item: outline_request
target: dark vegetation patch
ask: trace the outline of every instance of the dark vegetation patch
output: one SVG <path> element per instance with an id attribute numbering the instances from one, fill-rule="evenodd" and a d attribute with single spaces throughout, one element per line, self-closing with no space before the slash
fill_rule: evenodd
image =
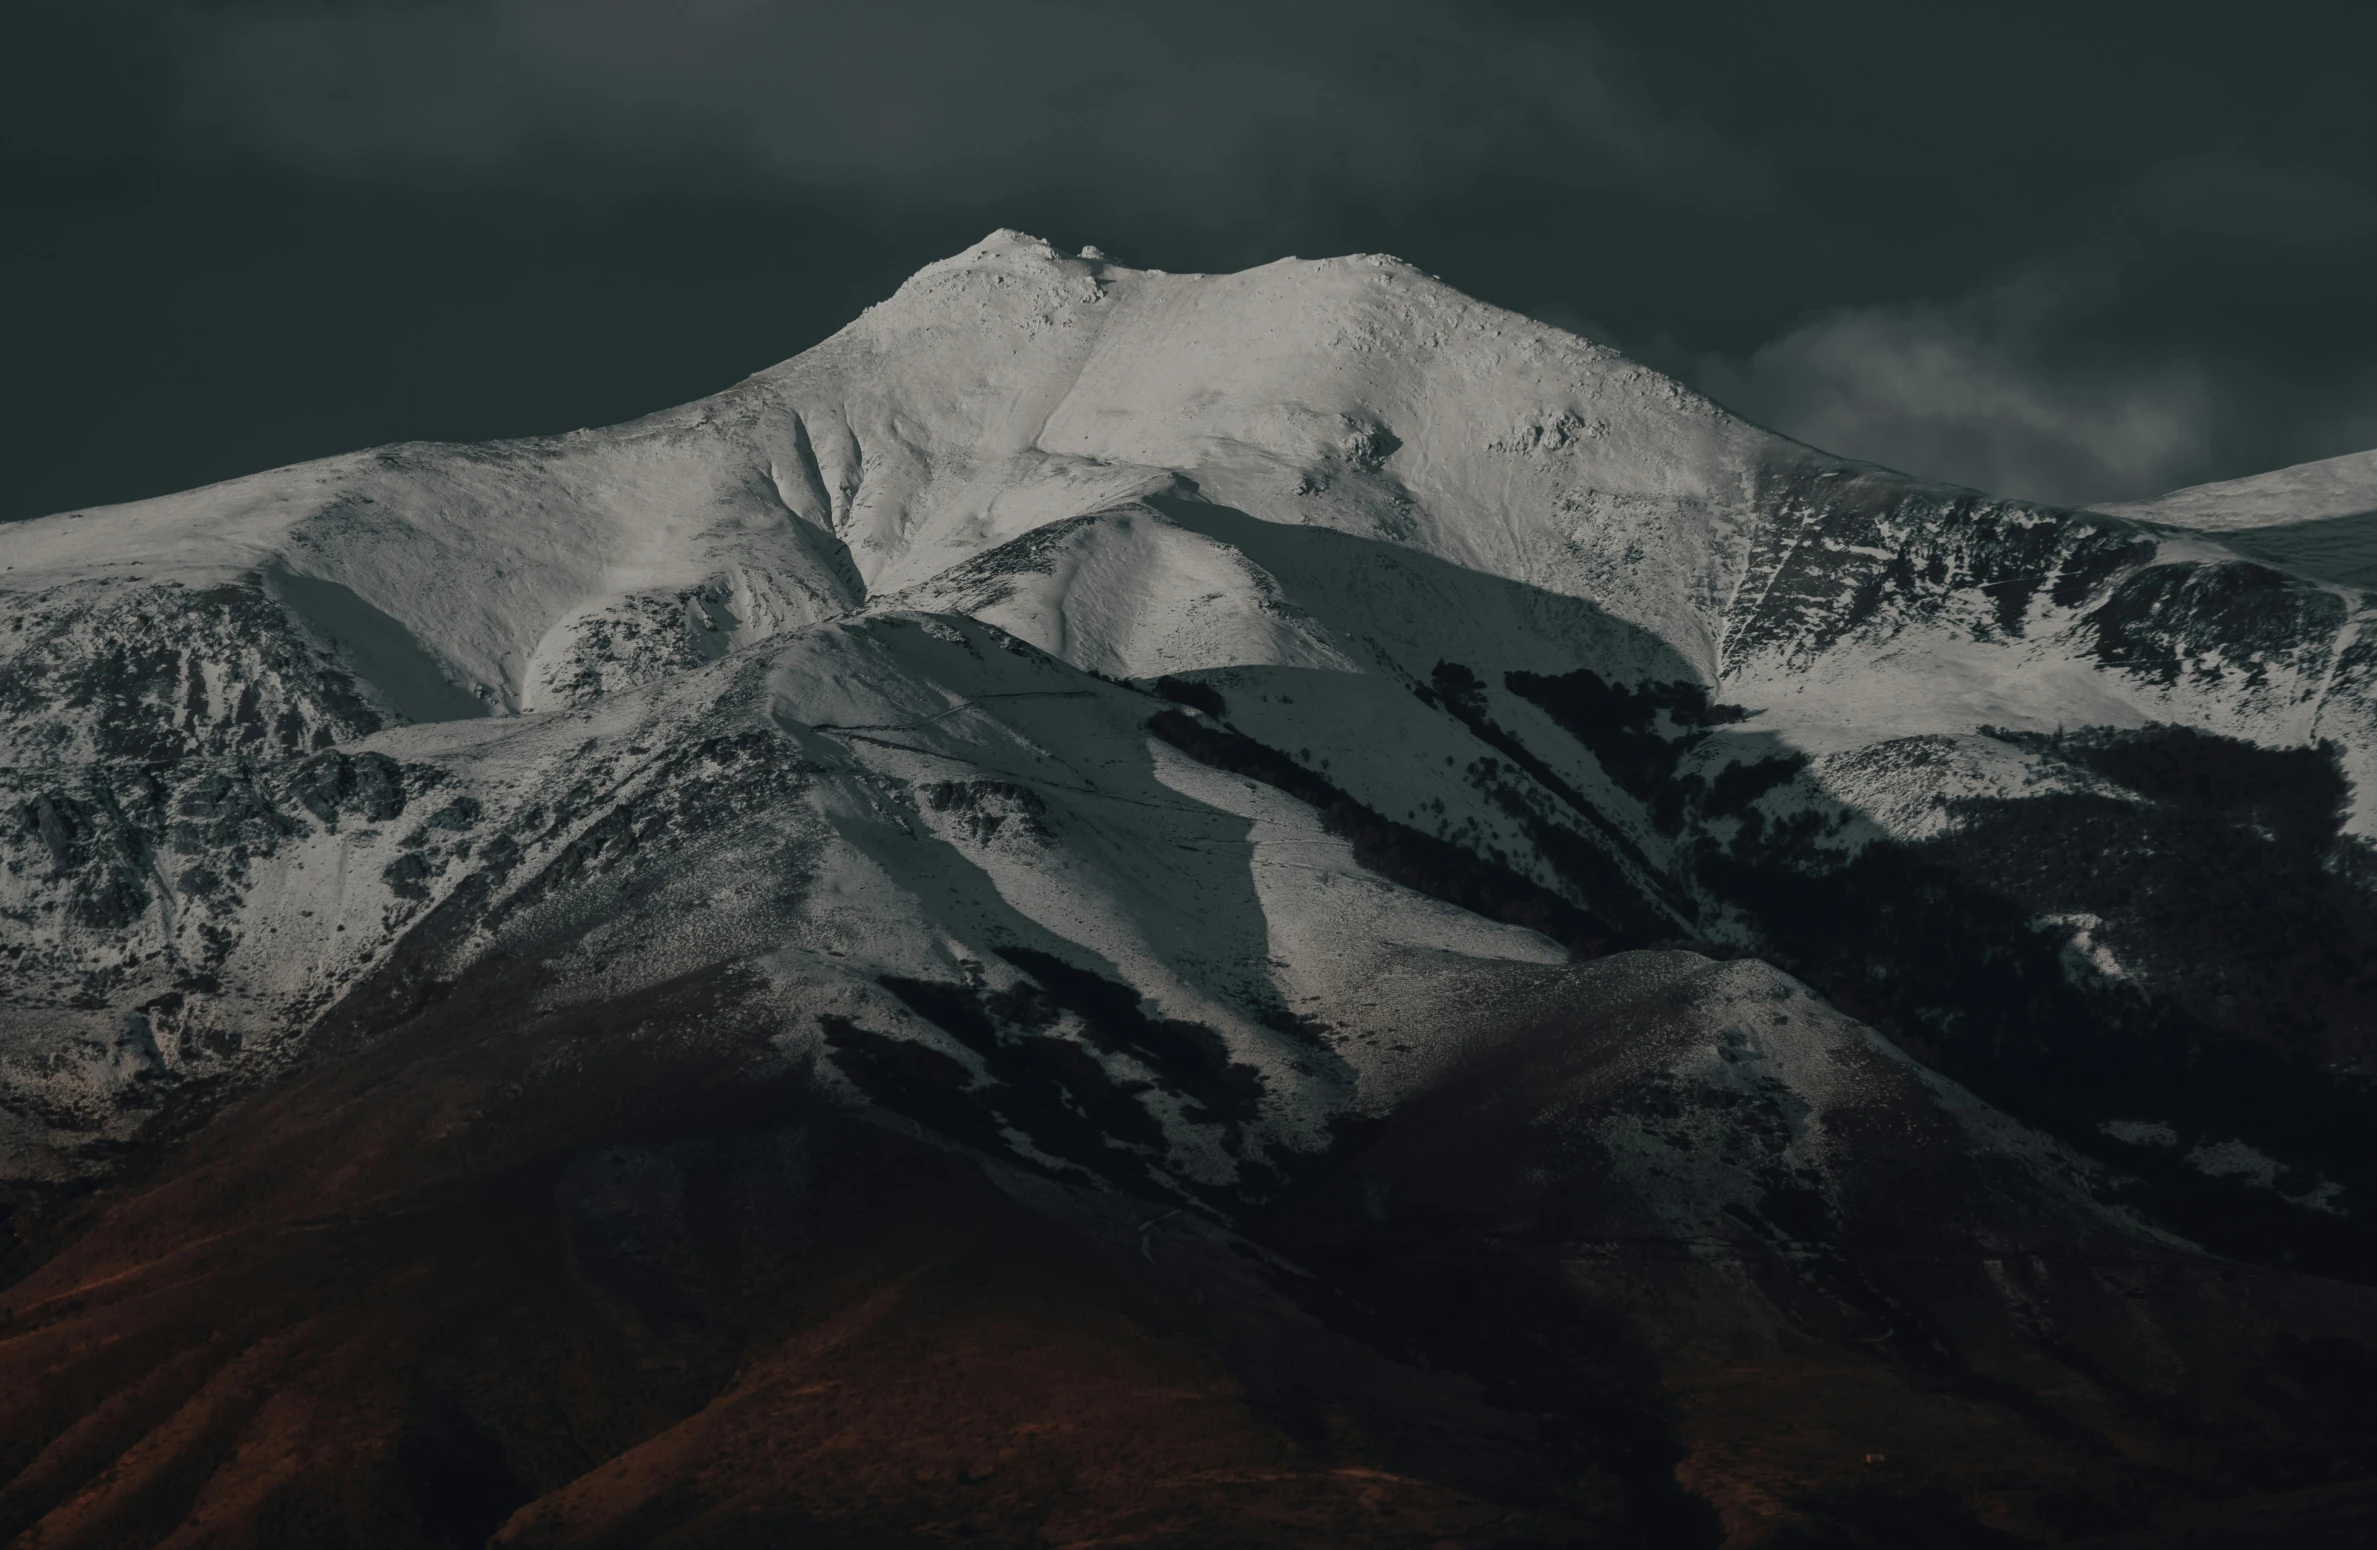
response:
<path id="1" fill-rule="evenodd" d="M 1687 679 L 1630 686 L 1607 681 L 1587 668 L 1554 677 L 1518 671 L 1504 675 L 1506 689 L 1533 703 L 1590 751 L 1619 787 L 1646 804 L 1655 826 L 1664 834 L 1678 834 L 1706 793 L 1698 773 L 1676 774 L 1682 762 L 1714 729 L 1746 718 L 1741 708 L 1711 702 L 1705 687 Z"/>
<path id="2" fill-rule="evenodd" d="M 1481 858 L 1455 844 L 1384 817 L 1284 753 L 1234 731 L 1209 726 L 1178 710 L 1165 710 L 1148 720 L 1150 731 L 1196 761 L 1273 787 L 1319 810 L 1326 831 L 1350 841 L 1357 864 L 1403 886 L 1492 919 L 1536 930 L 1587 957 L 1638 944 L 1625 922 L 1583 909 L 1508 868 Z"/>
<path id="3" fill-rule="evenodd" d="M 827 1027 L 835 1062 L 876 1103 L 966 1142 L 1041 1169 L 1047 1165 L 1014 1152 L 1001 1126 L 1022 1134 L 1070 1180 L 1093 1175 L 1124 1191 L 1177 1208 L 1184 1194 L 1242 1223 L 1251 1223 L 1332 1166 L 1385 1122 L 1375 1117 L 1339 1114 L 1326 1125 L 1332 1141 L 1317 1150 L 1256 1155 L 1247 1146 L 1243 1126 L 1259 1116 L 1266 1086 L 1258 1068 L 1233 1059 L 1219 1030 L 1187 1019 L 1153 1017 L 1133 987 L 1040 950 L 1008 947 L 997 954 L 1029 976 L 1004 989 L 986 985 L 973 965 L 965 983 L 882 976 L 878 983 L 981 1062 L 979 1077 L 960 1060 L 908 1058 L 889 1048 L 894 1039 L 840 1020 Z M 1169 1172 L 1166 1127 L 1144 1096 L 1159 1091 L 1176 1100 L 1180 1120 L 1208 1129 L 1217 1145 L 1235 1161 L 1235 1179 L 1216 1185 Z M 1253 1009 L 1255 1021 L 1318 1052 L 1330 1048 L 1331 1029 L 1273 1001 Z M 1127 1057 L 1145 1074 L 1119 1075 L 1100 1055 Z"/>
<path id="4" fill-rule="evenodd" d="M 1481 784 L 1565 879 L 1591 899 L 1606 900 L 1611 913 L 1622 913 L 1638 941 L 1660 937 L 1676 917 L 1689 917 L 1694 906 L 1679 894 L 1646 901 L 1644 884 L 1636 880 L 1652 876 L 1650 863 L 1630 837 L 1525 744 L 1491 717 L 1485 687 L 1466 665 L 1443 660 L 1433 669 L 1431 685 L 1414 687 L 1423 702 L 1450 713 L 1482 741 L 1497 750 L 1590 826 L 1597 838 L 1589 838 L 1537 811 L 1517 784 L 1498 780 L 1494 770 L 1480 770 Z M 1619 861 L 1621 857 L 1636 869 L 1630 874 Z"/>
<path id="5" fill-rule="evenodd" d="M 1665 831 L 1684 834 L 1698 886 L 1747 914 L 1762 938 L 1758 951 L 1998 1105 L 2139 1177 L 2135 1203 L 2175 1229 L 2227 1254 L 2377 1281 L 2377 1139 L 2366 1119 L 2377 1098 L 2377 857 L 2341 833 L 2349 790 L 2334 747 L 2274 750 L 2181 727 L 1991 734 L 2126 791 L 1960 801 L 1950 833 L 1915 845 L 1876 841 L 1848 860 L 1825 845 L 1835 815 L 1816 808 L 1773 822 L 1755 804 L 1805 768 L 1795 753 L 1678 775 L 1684 752 L 1728 716 L 1692 684 L 1626 690 L 1588 673 L 1507 680 L 1586 744 Z M 2204 1174 L 2185 1160 L 2190 1148 L 2235 1138 L 2294 1166 L 2271 1190 Z M 2131 982 L 2104 981 L 2075 960 L 2061 916 L 2095 916 L 2092 938 L 2135 975 Z M 2182 1136 L 2175 1148 L 2123 1147 L 2097 1129 L 2112 1117 L 2171 1122 Z M 2308 1210 L 2281 1197 L 2312 1195 L 2324 1179 L 2345 1186 L 2340 1215 Z M 1697 832 L 1717 818 L 1737 821 L 1730 841 Z"/>
<path id="6" fill-rule="evenodd" d="M 1974 824 L 1933 843 L 1942 858 L 2002 896 L 2037 903 L 2042 912 L 2094 914 L 2105 922 L 2098 936 L 2162 998 L 2184 1005 L 2209 1028 L 2305 1062 L 2365 1069 L 2377 1052 L 2377 857 L 2342 833 L 2349 791 L 2334 745 L 2274 750 L 2185 728 L 2158 727 L 2132 732 L 2097 730 L 2062 737 L 2015 736 L 2019 744 L 2118 782 L 2145 799 L 2133 803 L 2077 794 L 1974 806 Z"/>
<path id="7" fill-rule="evenodd" d="M 1258 1115 L 1265 1085 L 1255 1067 L 1233 1060 L 1220 1032 L 1200 1022 L 1149 1016 L 1135 988 L 1044 952 L 1012 946 L 999 955 L 1031 977 L 1008 989 L 886 975 L 877 981 L 909 1010 L 946 1034 L 982 1063 L 979 1077 L 963 1062 L 911 1040 L 873 1032 L 841 1016 L 822 1019 L 837 1066 L 876 1103 L 980 1149 L 1014 1156 L 1004 1131 L 1019 1131 L 1041 1153 L 1061 1161 L 1060 1177 L 1098 1177 L 1127 1191 L 1170 1201 L 1177 1195 L 1161 1181 L 1167 1135 L 1142 1095 L 1159 1089 L 1178 1099 L 1188 1122 L 1218 1128 L 1220 1144 L 1233 1155 L 1243 1154 L 1243 1126 Z M 1147 1069 L 1150 1081 L 1115 1076 L 1093 1050 L 1128 1057 Z M 1260 1189 L 1270 1171 L 1248 1160 L 1241 1186 Z M 1069 1017 L 1079 1040 L 1062 1030 Z"/>
<path id="8" fill-rule="evenodd" d="M 1674 777 L 1679 764 L 1712 728 L 1745 719 L 1741 708 L 1712 703 L 1704 686 L 1688 680 L 1648 683 L 1631 687 L 1606 680 L 1583 668 L 1556 677 L 1514 670 L 1504 676 L 1505 688 L 1536 705 L 1593 754 L 1616 784 L 1641 800 L 1652 801 Z"/>
<path id="9" fill-rule="evenodd" d="M 1209 683 L 1183 679 L 1172 675 L 1161 675 L 1152 684 L 1153 692 L 1161 698 L 1200 710 L 1218 720 L 1227 716 L 1227 704 L 1220 691 Z"/>
<path id="10" fill-rule="evenodd" d="M 2223 564 L 2174 563 L 2149 566 L 2127 577 L 2086 617 L 2099 661 L 2152 683 L 2175 685 L 2184 671 L 2201 680 L 2214 683 L 2235 672 L 2249 686 L 2265 682 L 2268 662 L 2292 657 L 2306 640 L 2328 641 L 2343 624 L 2345 605 L 2340 597 L 2260 565 L 2240 562 Z"/>
<path id="11" fill-rule="evenodd" d="M 2086 728 L 2050 734 L 1983 727 L 1982 734 L 2038 755 L 2090 770 L 2149 799 L 2208 814 L 2281 825 L 2300 842 L 2323 846 L 2333 839 L 2343 819 L 2350 788 L 2339 767 L 2339 750 L 2332 744 L 2277 750 L 2183 726 L 2166 725 L 2139 732 L 2108 728 Z"/>
<path id="12" fill-rule="evenodd" d="M 1130 986 L 1038 950 L 1006 946 L 998 954 L 1035 979 L 1053 1001 L 1079 1018 L 1088 1041 L 1111 1053 L 1127 1053 L 1147 1064 L 1170 1090 L 1191 1101 L 1190 1118 L 1221 1121 L 1234 1137 L 1238 1127 L 1257 1115 L 1263 1093 L 1263 1081 L 1256 1068 L 1233 1061 L 1223 1036 L 1208 1025 L 1184 1019 L 1148 1017 L 1142 1008 L 1142 996 Z"/>
<path id="13" fill-rule="evenodd" d="M 1251 1015 L 1260 1025 L 1317 1051 L 1326 1051 L 1332 1047 L 1334 1028 L 1324 1020 L 1292 1009 L 1272 995 L 1267 995 L 1250 1008 Z"/>
<path id="14" fill-rule="evenodd" d="M 872 1103 L 992 1155 L 1010 1155 L 999 1120 L 974 1091 L 974 1074 L 960 1061 L 921 1042 L 876 1032 L 840 1015 L 822 1014 L 819 1019 L 836 1066 Z"/>
<path id="15" fill-rule="evenodd" d="M 1731 819 L 1738 824 L 1737 842 L 1755 843 L 1767 824 L 1765 815 L 1756 805 L 1761 797 L 1793 781 L 1809 765 L 1806 756 L 1793 752 L 1725 765 L 1704 783 L 1697 773 L 1688 775 L 1672 789 L 1673 800 L 1680 814 L 1679 829 L 1685 825 L 1702 826 L 1717 820 Z M 1813 836 L 1814 829 L 1803 825 L 1805 836 Z"/>
<path id="16" fill-rule="evenodd" d="M 1148 1160 L 1159 1157 L 1165 1141 L 1162 1126 L 1138 1099 L 1152 1084 L 1113 1078 L 1097 1059 L 1075 1042 L 1047 1031 L 1058 1019 L 1055 1004 L 1029 985 L 1016 992 L 987 991 L 977 986 L 885 976 L 879 982 L 911 1009 L 981 1058 L 988 1080 L 975 1094 L 977 1100 L 1047 1153 L 1127 1186 L 1146 1184 Z"/>
<path id="17" fill-rule="evenodd" d="M 2226 1254 L 2377 1281 L 2377 1143 L 2366 1120 L 2377 1092 L 2363 1072 L 2377 1047 L 2377 899 L 2369 857 L 2339 832 L 2345 788 L 2333 748 L 2269 750 L 2185 728 L 2011 737 L 2033 751 L 2127 785 L 2139 798 L 2079 793 L 1960 802 L 1953 831 L 1920 844 L 1873 843 L 1848 862 L 1819 848 L 1822 814 L 1744 828 L 1729 848 L 1703 844 L 1696 865 L 1704 886 L 1750 912 L 1773 960 L 1995 1103 L 2142 1178 L 2136 1203 L 2170 1226 Z M 2234 1179 L 2208 1178 L 2184 1160 L 2189 1147 L 2235 1139 L 2346 1186 L 2343 1215 L 2309 1211 Z M 2100 980 L 2065 951 L 2070 933 L 2041 916 L 2095 915 L 2095 938 L 2135 975 L 2129 982 Z M 2170 1122 L 2182 1138 L 2175 1149 L 2120 1146 L 2097 1131 L 2109 1117 Z M 2308 1176 L 2280 1186 L 2308 1193 Z"/>
<path id="18" fill-rule="evenodd" d="M 1533 787 L 1509 776 L 1502 762 L 1489 756 L 1475 761 L 1466 772 L 1472 784 L 1518 825 L 1535 849 L 1565 881 L 1594 902 L 1599 913 L 1618 922 L 1623 942 L 1640 944 L 1670 936 L 1694 913 L 1695 905 L 1681 896 L 1655 898 L 1635 879 L 1649 870 L 1645 861 L 1641 872 L 1629 873 L 1603 845 L 1547 817 L 1537 808 Z M 1614 843 L 1638 858 L 1639 851 L 1613 828 Z M 1498 847 L 1487 853 L 1497 865 L 1506 860 Z"/>

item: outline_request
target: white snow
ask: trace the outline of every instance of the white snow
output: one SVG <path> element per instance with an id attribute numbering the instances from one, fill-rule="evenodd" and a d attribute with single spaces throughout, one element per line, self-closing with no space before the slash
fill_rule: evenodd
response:
<path id="1" fill-rule="evenodd" d="M 2377 449 L 2302 464 L 2240 479 L 2188 487 L 2146 500 L 2097 507 L 2103 513 L 2210 532 L 2217 532 L 2377 513 Z"/>
<path id="2" fill-rule="evenodd" d="M 2216 535 L 2230 549 L 2309 578 L 2357 588 L 2377 587 L 2377 449 L 2299 465 L 2241 479 L 2185 488 L 2149 500 L 2101 507 L 2108 514 Z"/>
<path id="3" fill-rule="evenodd" d="M 2287 1201 L 2302 1208 L 2333 1214 L 2339 1213 L 2343 1185 L 2322 1177 L 2308 1190 L 2296 1194 L 2279 1191 L 2279 1181 L 2287 1166 L 2240 1140 L 2228 1139 L 2197 1145 L 2184 1156 L 2187 1163 L 2209 1177 L 2233 1179 L 2252 1188 L 2277 1192 Z"/>
<path id="4" fill-rule="evenodd" d="M 1475 301 L 1391 258 L 1285 261 L 1227 277 L 1138 272 L 1005 231 L 924 271 L 819 347 L 704 401 L 607 430 L 482 446 L 401 445 L 0 531 L 0 669 L 103 685 L 0 711 L 11 802 L 85 797 L 148 721 L 187 743 L 172 779 L 252 766 L 289 827 L 248 845 L 245 880 L 209 895 L 184 880 L 232 842 L 165 835 L 138 919 L 97 926 L 76 913 L 61 864 L 23 835 L 0 882 L 0 936 L 14 979 L 0 1012 L 0 1080 L 104 1132 L 141 1069 L 197 1078 L 283 1059 L 341 990 L 475 872 L 498 831 L 524 848 L 496 904 L 607 822 L 632 828 L 654 881 L 627 917 L 584 922 L 557 982 L 607 996 L 723 961 L 748 966 L 803 1028 L 828 1006 L 976 1060 L 880 990 L 878 978 L 997 979 L 1001 944 L 1054 952 L 1139 989 L 1152 1014 L 1206 1023 L 1267 1083 L 1269 1134 L 1308 1140 L 1329 1115 L 1406 1090 L 1475 1029 L 1480 985 L 1530 985 L 1564 956 L 1551 942 L 1382 881 L 1302 802 L 1188 760 L 1145 730 L 1157 702 L 1118 681 L 1186 674 L 1225 697 L 1227 721 L 1384 815 L 1574 892 L 1527 834 L 1535 820 L 1589 830 L 1558 793 L 1422 697 L 1441 663 L 1475 670 L 1488 713 L 1656 867 L 1668 844 L 1583 745 L 1503 685 L 1504 673 L 1591 670 L 1620 685 L 1692 679 L 1757 713 L 1711 747 L 1814 754 L 1808 780 L 1859 814 L 1859 835 L 1935 833 L 1951 796 L 2017 792 L 2047 777 L 1977 729 L 2180 720 L 2279 743 L 2338 736 L 2364 759 L 2370 705 L 2333 685 L 2334 653 L 2159 686 L 2099 661 L 2080 604 L 2037 601 L 2009 635 L 1969 590 L 1924 617 L 1859 627 L 1816 648 L 1728 650 L 1727 628 L 1767 598 L 1752 557 L 1785 526 L 1769 492 L 1779 479 L 1844 470 L 1603 347 Z M 423 783 L 395 821 L 298 817 L 276 773 L 333 739 L 341 755 L 386 754 Z M 737 797 L 711 834 L 675 830 L 671 804 L 745 766 L 690 752 L 745 737 L 790 751 L 800 775 Z M 261 636 L 196 634 L 183 614 L 202 594 L 255 600 Z M 1217 1178 L 1234 1164 L 1175 1114 L 1180 1168 Z M 202 958 L 222 986 L 127 1026 Z M 466 795 L 488 814 L 470 836 L 425 828 L 424 813 Z M 299 729 L 280 745 L 236 719 L 252 689 Z M 452 973 L 496 948 L 500 922 L 452 948 Z M 13 1169 L 68 1166 L 15 1132 Z M 1274 1026 L 1283 1010 L 1330 1025 L 1301 1039 Z M 104 966 L 106 1010 L 69 1005 Z"/>
<path id="5" fill-rule="evenodd" d="M 2099 982 L 2124 983 L 2132 977 L 2108 945 L 2096 938 L 2106 923 L 2098 916 L 2087 913 L 2042 915 L 2031 922 L 2033 929 L 2065 936 L 2060 956 L 2067 978 L 2084 987 Z"/>

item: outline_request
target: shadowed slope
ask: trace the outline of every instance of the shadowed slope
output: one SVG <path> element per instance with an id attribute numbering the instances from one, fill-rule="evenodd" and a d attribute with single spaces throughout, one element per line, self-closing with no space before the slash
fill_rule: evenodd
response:
<path id="1" fill-rule="evenodd" d="M 1282 263 L 1232 277 L 1139 273 L 1005 232 L 923 273 L 820 348 L 702 403 L 611 430 L 489 447 L 401 447 L 12 529 L 0 644 L 0 1193 L 12 1238 L 0 1360 L 0 1513 L 33 1544 L 922 1542 L 1979 1544 L 2156 1527 L 2157 1504 L 2292 1493 L 2306 1522 L 2372 1468 L 2370 1292 L 2291 1271 L 2377 1275 L 2377 1150 L 2369 1145 L 2377 670 L 2363 598 L 2169 529 L 1916 485 L 1771 437 L 1644 368 L 1380 258 Z"/>
<path id="2" fill-rule="evenodd" d="M 1565 1505 L 1559 1466 L 1529 1420 L 1481 1407 L 1469 1385 L 1406 1368 L 1322 1328 L 1266 1283 L 1279 1274 L 1203 1219 L 1018 1179 L 927 1138 L 864 1122 L 820 1103 L 761 1036 L 723 1036 L 721 987 L 690 982 L 586 1015 L 505 1028 L 468 992 L 405 1038 L 301 1080 L 198 1136 L 157 1180 L 100 1203 L 70 1248 L 11 1290 L 0 1346 L 4 1530 L 30 1546 L 480 1543 L 711 1545 L 793 1533 L 824 1544 L 1049 1543 L 1147 1533 L 1168 1544 L 1538 1544 L 1623 1515 L 1622 1492 Z"/>

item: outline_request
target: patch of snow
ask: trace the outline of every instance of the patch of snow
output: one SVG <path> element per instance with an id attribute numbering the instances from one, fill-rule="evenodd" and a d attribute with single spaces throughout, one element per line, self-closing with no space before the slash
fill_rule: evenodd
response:
<path id="1" fill-rule="evenodd" d="M 2130 1120 L 2106 1120 L 2098 1127 L 2102 1134 L 2125 1144 L 2142 1147 L 2173 1148 L 2178 1146 L 2180 1138 L 2175 1127 L 2165 1122 Z"/>
<path id="2" fill-rule="evenodd" d="M 2321 1177 L 2310 1190 L 2292 1194 L 2279 1190 L 2279 1180 L 2287 1170 L 2285 1165 L 2236 1138 L 2212 1143 L 2200 1143 L 2186 1154 L 2185 1161 L 2208 1177 L 2236 1180 L 2251 1188 L 2276 1192 L 2295 1206 L 2330 1214 L 2342 1214 L 2343 1185 Z"/>
<path id="3" fill-rule="evenodd" d="M 2297 465 L 2244 478 L 2184 488 L 2145 500 L 2097 507 L 2106 514 L 2210 532 L 2225 532 L 2318 520 L 2377 514 L 2377 449 Z"/>
<path id="4" fill-rule="evenodd" d="M 2377 687 L 2343 673 L 2333 628 L 2305 624 L 2247 666 L 2157 617 L 2189 655 L 2168 682 L 2106 658 L 2096 608 L 2147 564 L 2231 563 L 2210 539 L 2136 550 L 2071 594 L 2035 574 L 2007 595 L 1980 537 L 2068 556 L 2126 528 L 1892 481 L 1772 436 L 1607 348 L 1483 304 L 1389 258 L 1278 262 L 1235 276 L 1164 276 L 1004 232 L 926 270 L 818 347 L 704 401 L 610 429 L 480 446 L 401 445 L 159 499 L 10 525 L 0 586 L 0 683 L 52 687 L 0 701 L 0 786 L 29 821 L 0 833 L 0 944 L 13 968 L 0 1010 L 0 1114 L 62 1114 L 57 1127 L 7 1120 L 8 1171 L 37 1174 L 138 1129 L 159 1091 L 273 1071 L 401 950 L 417 980 L 450 982 L 516 951 L 550 968 L 542 1009 L 731 966 L 793 1047 L 815 1050 L 821 1007 L 980 1071 L 982 1058 L 880 983 L 1008 987 L 1001 949 L 1045 953 L 1135 991 L 1148 1015 L 1205 1027 L 1262 1092 L 1244 1155 L 1317 1142 L 1347 1109 L 1390 1105 L 1584 982 L 1552 941 L 1385 882 L 1305 803 L 1189 760 L 1148 731 L 1154 678 L 1187 674 L 1226 703 L 1222 720 L 1381 815 L 1588 905 L 1541 838 L 1558 827 L 1650 897 L 1673 845 L 1582 739 L 1507 687 L 1510 672 L 1697 687 L 1756 714 L 1708 739 L 1703 764 L 1801 751 L 1814 763 L 1764 809 L 1849 808 L 1838 844 L 1943 833 L 1960 798 L 2032 795 L 2081 781 L 1976 730 L 2178 721 L 2278 744 L 2335 736 L 2364 769 Z M 1905 1088 L 1883 1045 L 1761 967 L 1722 969 L 1661 1076 L 1745 1102 L 1781 1083 L 1775 1143 L 1789 1168 L 1827 1166 L 1826 1112 Z M 1226 1181 L 1239 1154 L 1176 1093 L 1148 1098 L 1179 1177 Z M 2119 977 L 2090 920 L 2067 918 L 2077 974 Z M 1954 1109 L 1991 1148 L 2033 1145 L 1993 1121 Z M 1458 666 L 1479 698 L 1455 715 L 1437 674 Z"/>
<path id="5" fill-rule="evenodd" d="M 2103 929 L 2104 923 L 2100 916 L 2084 913 L 2041 915 L 2030 922 L 2031 928 L 2043 932 L 2067 934 L 2059 957 L 2066 976 L 2072 983 L 2083 987 L 2102 982 L 2124 983 L 2132 977 L 2107 945 L 2097 940 L 2095 933 Z"/>

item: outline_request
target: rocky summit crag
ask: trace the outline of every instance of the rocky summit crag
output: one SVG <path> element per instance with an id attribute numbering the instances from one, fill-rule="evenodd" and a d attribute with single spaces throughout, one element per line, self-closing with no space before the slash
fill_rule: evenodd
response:
<path id="1" fill-rule="evenodd" d="M 708 400 L 613 429 L 481 446 L 399 446 L 0 529 L 0 1164 L 10 1212 L 0 1316 L 0 1538 L 32 1545 L 1886 1545 L 2359 1543 L 2377 1504 L 2377 661 L 2352 460 L 2092 515 L 1920 484 L 1775 437 L 1617 354 L 1372 257 L 1173 277 L 1001 233 L 919 275 L 823 345 Z"/>

